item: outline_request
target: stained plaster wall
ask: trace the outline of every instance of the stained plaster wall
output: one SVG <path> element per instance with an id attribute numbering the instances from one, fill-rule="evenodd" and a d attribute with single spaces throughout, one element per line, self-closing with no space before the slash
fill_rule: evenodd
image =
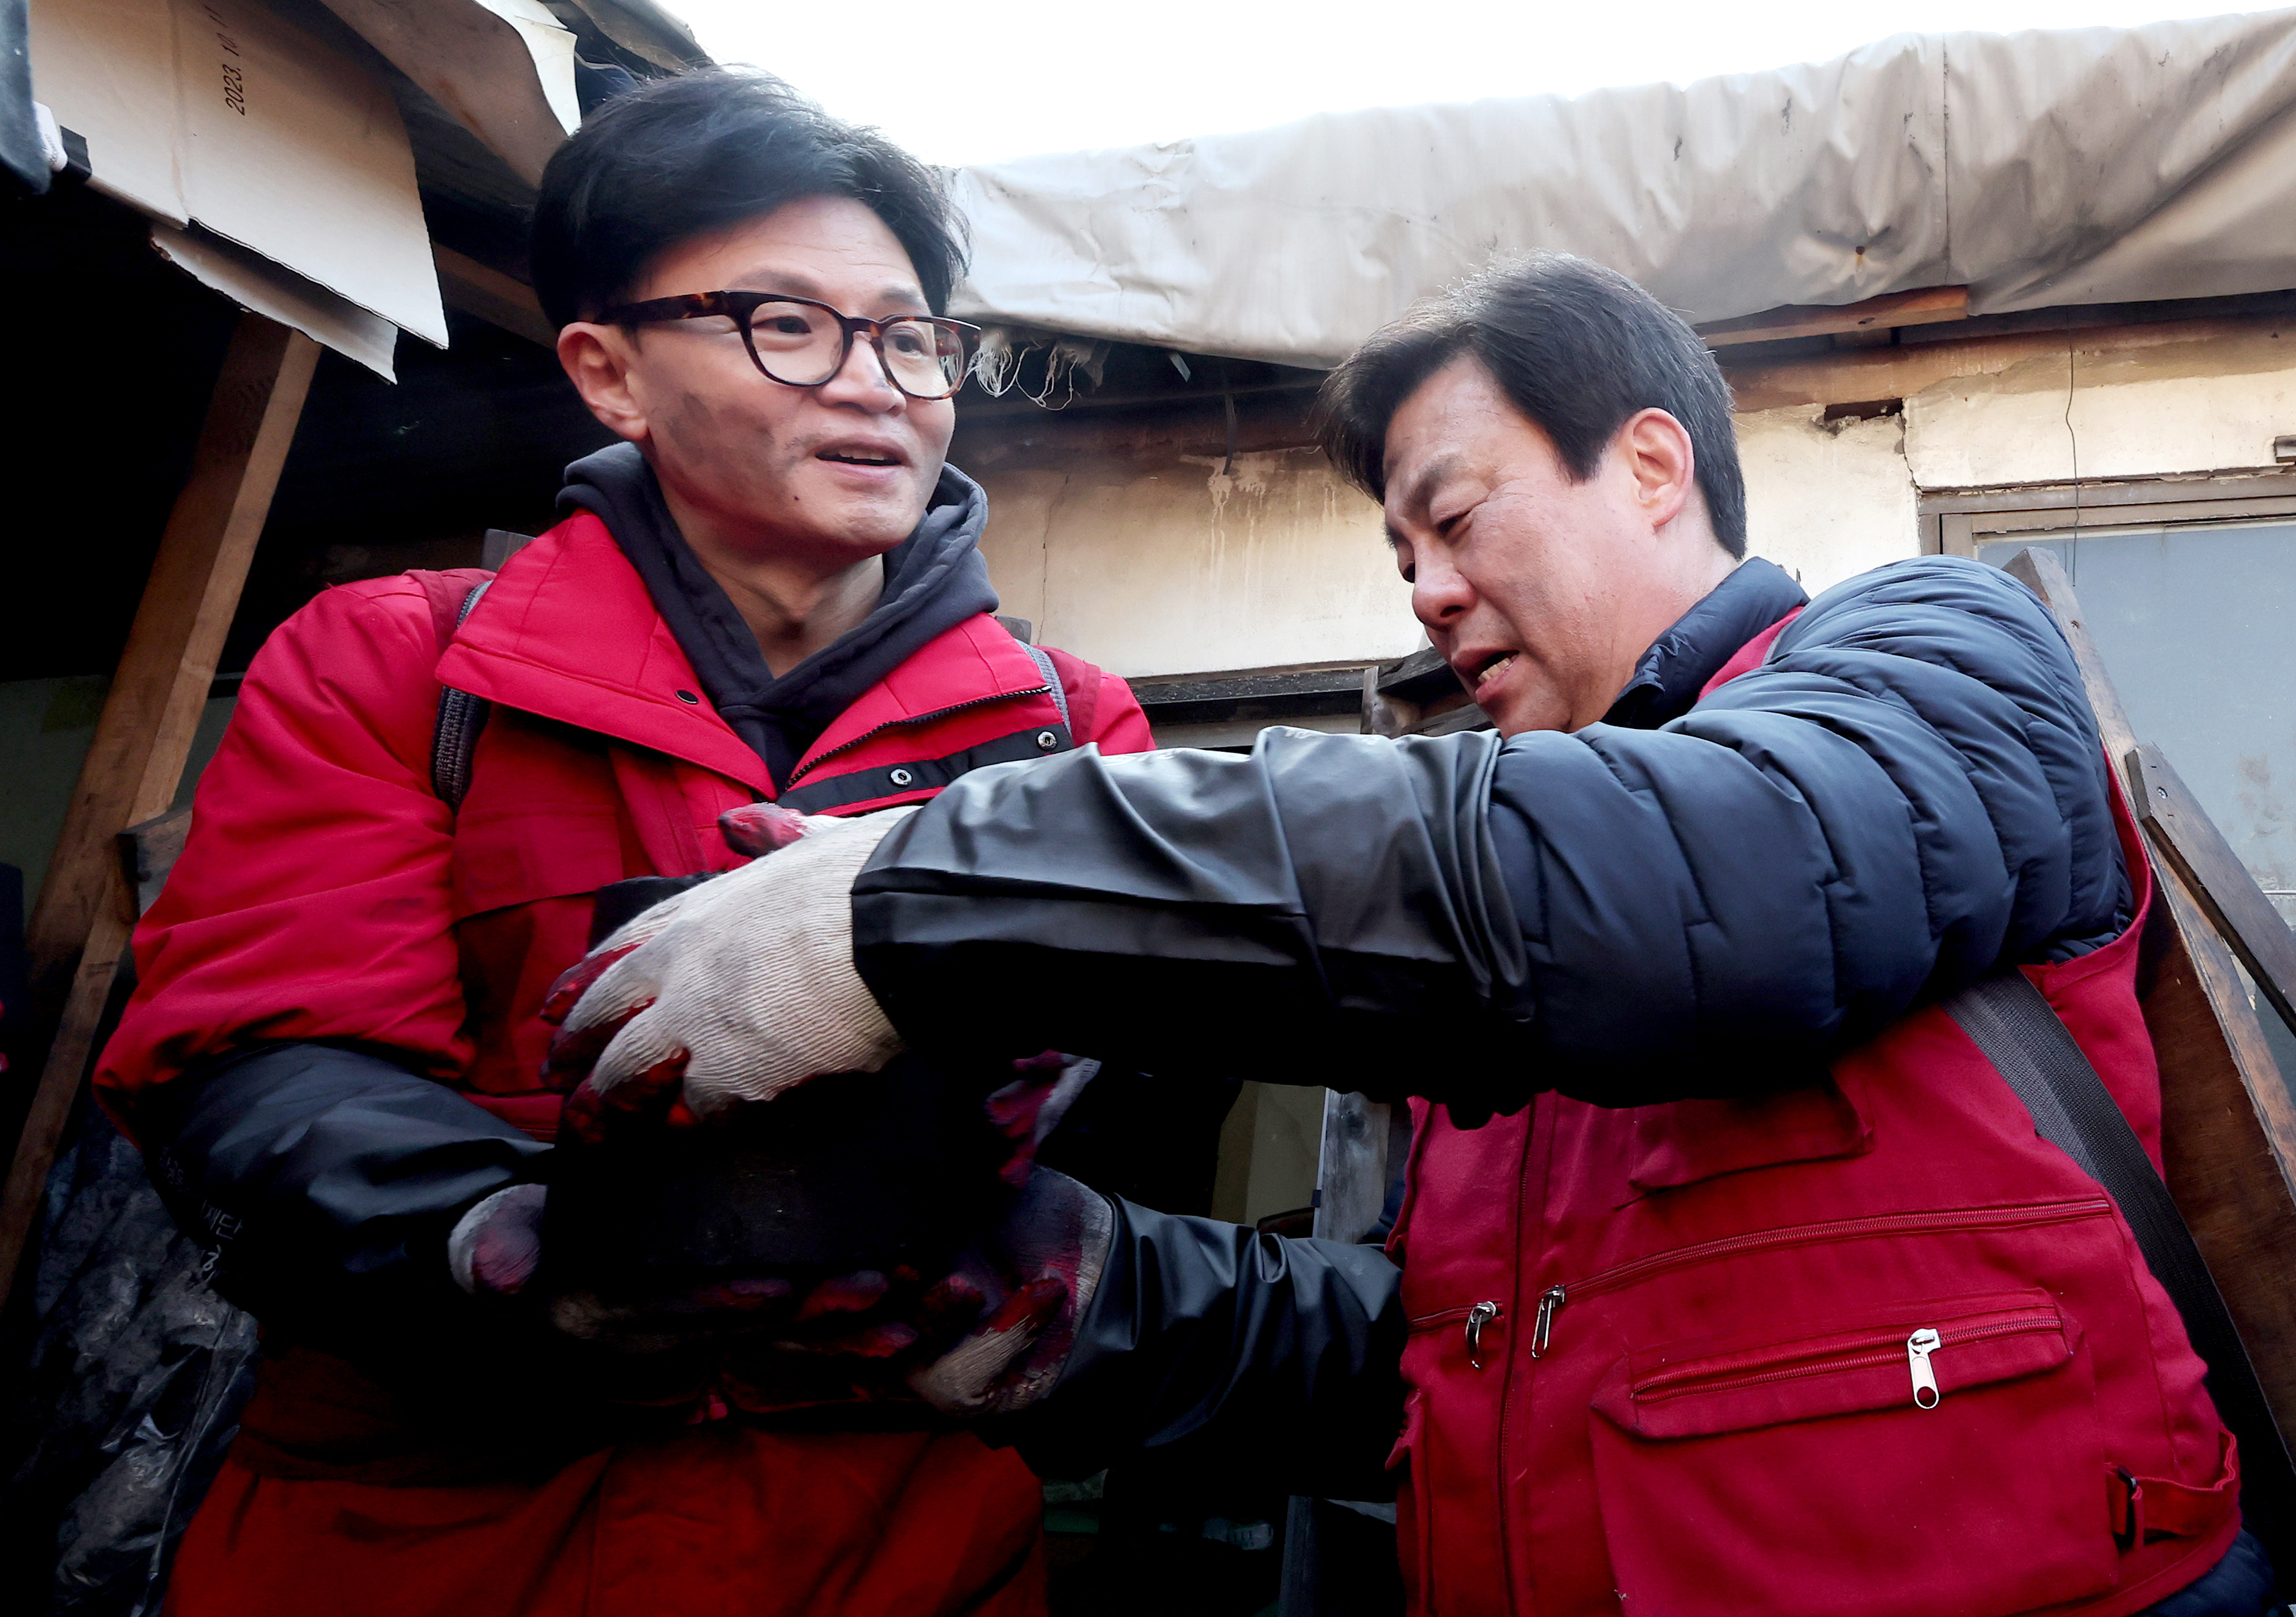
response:
<path id="1" fill-rule="evenodd" d="M 982 472 L 992 512 L 982 547 L 1005 611 L 1035 621 L 1040 638 L 1129 677 L 1379 661 L 1404 656 L 1423 643 L 1370 502 L 1341 481 L 1315 451 L 1303 447 L 1239 452 L 1230 471 L 1221 456 L 1140 459 L 1081 451 L 1059 466 Z"/>
<path id="2" fill-rule="evenodd" d="M 1747 484 L 1749 553 L 1770 560 L 1794 575 L 1813 595 L 1849 577 L 1919 551 L 1917 496 L 1904 454 L 1905 422 L 1898 415 L 1825 423 L 1820 406 L 1743 414 L 1737 418 L 1741 458 Z"/>
<path id="3" fill-rule="evenodd" d="M 1941 382 L 1906 400 L 1906 458 L 1914 480 L 1923 488 L 1955 488 L 2255 469 L 2273 464 L 2273 439 L 2296 431 L 2296 327 L 2176 340 L 2169 327 L 2159 343 L 2101 351 L 2073 341 L 2063 353 L 2030 358 L 1999 372 Z"/>

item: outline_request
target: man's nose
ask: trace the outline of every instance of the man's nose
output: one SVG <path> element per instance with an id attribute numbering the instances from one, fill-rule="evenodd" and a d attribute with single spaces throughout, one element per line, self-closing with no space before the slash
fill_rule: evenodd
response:
<path id="1" fill-rule="evenodd" d="M 856 334 L 840 370 L 818 390 L 831 402 L 849 402 L 873 411 L 892 412 L 906 406 L 906 398 L 893 383 L 874 345 L 865 334 Z"/>
<path id="2" fill-rule="evenodd" d="M 1411 604 L 1415 617 L 1431 630 L 1457 620 L 1474 604 L 1475 593 L 1461 571 L 1442 557 L 1423 555 L 1414 558 Z"/>

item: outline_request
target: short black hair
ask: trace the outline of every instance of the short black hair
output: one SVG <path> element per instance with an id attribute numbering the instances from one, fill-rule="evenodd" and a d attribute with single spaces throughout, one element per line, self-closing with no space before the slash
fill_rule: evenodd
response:
<path id="1" fill-rule="evenodd" d="M 1584 481 L 1626 420 L 1644 408 L 1662 408 L 1687 429 L 1715 538 L 1734 556 L 1743 556 L 1746 544 L 1745 496 L 1726 383 L 1712 355 L 1686 322 L 1622 274 L 1574 255 L 1542 252 L 1500 261 L 1449 291 L 1422 302 L 1373 336 L 1325 379 L 1317 404 L 1318 434 L 1334 465 L 1374 499 L 1385 499 L 1385 439 L 1396 411 L 1431 375 L 1460 356 L 1478 360 L 1513 404 L 1548 436 L 1571 479 Z"/>
<path id="2" fill-rule="evenodd" d="M 931 311 L 942 314 L 966 260 L 963 227 L 939 175 L 875 131 L 843 123 L 781 80 L 756 70 L 708 67 L 651 81 L 604 103 L 551 158 L 543 175 L 532 224 L 529 260 L 534 286 L 546 316 L 557 326 L 590 316 L 626 298 L 660 254 L 679 244 L 771 213 L 786 203 L 815 196 L 850 197 L 873 210 L 906 250 Z"/>

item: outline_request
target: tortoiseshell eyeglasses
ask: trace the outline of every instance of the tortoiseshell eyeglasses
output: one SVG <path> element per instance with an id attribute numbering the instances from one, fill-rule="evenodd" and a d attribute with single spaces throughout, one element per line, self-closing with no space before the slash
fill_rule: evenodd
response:
<path id="1" fill-rule="evenodd" d="M 819 300 L 776 292 L 720 291 L 668 297 L 612 307 L 598 315 L 600 323 L 623 324 L 709 317 L 726 317 L 742 335 L 750 356 L 762 375 L 785 385 L 809 388 L 824 385 L 842 371 L 857 335 L 865 334 L 887 378 L 901 393 L 922 401 L 952 397 L 964 386 L 979 327 L 939 316 L 904 316 L 878 319 L 849 316 Z"/>

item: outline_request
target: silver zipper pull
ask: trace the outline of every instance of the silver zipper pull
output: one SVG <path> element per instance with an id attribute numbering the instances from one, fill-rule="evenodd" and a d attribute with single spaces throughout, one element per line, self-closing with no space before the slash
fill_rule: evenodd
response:
<path id="1" fill-rule="evenodd" d="M 1565 1287 L 1558 1285 L 1550 1288 L 1541 1294 L 1529 1350 L 1530 1357 L 1535 1359 L 1542 1357 L 1549 1343 L 1554 1317 L 1566 1300 Z"/>
<path id="2" fill-rule="evenodd" d="M 1934 1328 L 1924 1327 L 1915 1331 L 1907 1340 L 1906 1346 L 1913 1388 L 1913 1399 L 1917 1407 L 1925 1409 L 1934 1408 L 1939 1401 L 1940 1392 L 1931 1365 L 1931 1356 L 1941 1344 L 1940 1334 Z"/>
<path id="3" fill-rule="evenodd" d="M 1501 1306 L 1495 1301 L 1485 1301 L 1473 1305 L 1469 1311 L 1464 1325 L 1467 1350 L 1471 1366 L 1479 1370 L 1484 1367 L 1480 1355 L 1481 1346 L 1481 1334 L 1484 1326 L 1501 1313 Z"/>

